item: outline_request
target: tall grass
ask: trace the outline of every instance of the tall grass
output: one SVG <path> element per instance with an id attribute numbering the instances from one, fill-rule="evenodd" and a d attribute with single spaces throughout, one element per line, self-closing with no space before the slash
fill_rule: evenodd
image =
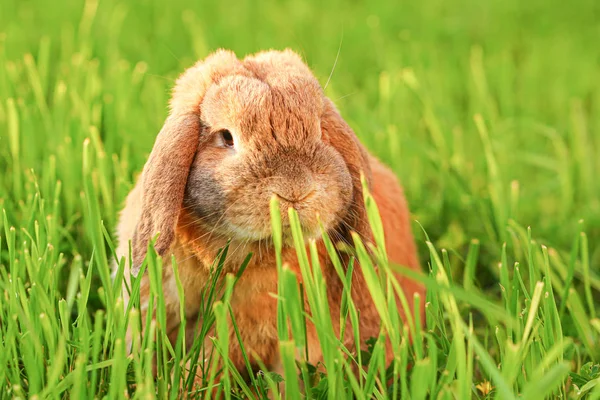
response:
<path id="1" fill-rule="evenodd" d="M 470 0 L 399 2 L 216 2 L 84 2 L 0 1 L 0 398 L 178 398 L 189 392 L 192 397 L 258 398 L 275 397 L 285 388 L 287 398 L 324 398 L 600 398 L 599 332 L 600 188 L 596 175 L 600 168 L 598 7 L 595 1 L 474 2 Z M 247 377 L 227 362 L 227 349 L 241 344 L 222 333 L 236 327 L 228 305 L 237 277 L 218 280 L 227 249 L 215 261 L 213 278 L 203 291 L 203 320 L 191 345 L 182 334 L 174 345 L 166 337 L 160 275 L 163 268 L 177 268 L 149 252 L 144 268 L 151 280 L 151 303 L 157 308 L 157 320 L 141 326 L 136 291 L 140 280 L 132 282 L 132 305 L 125 309 L 121 297 L 122 261 L 113 281 L 110 271 L 117 214 L 165 118 L 168 92 L 177 74 L 216 47 L 233 48 L 240 56 L 260 49 L 291 46 L 303 54 L 323 84 L 331 77 L 326 90 L 368 148 L 399 174 L 411 205 L 424 274 L 417 274 L 387 262 L 376 207 L 368 195 L 366 200 L 376 239 L 373 249 L 355 237 L 354 251 L 361 270 L 340 263 L 329 239 L 323 236 L 338 275 L 348 285 L 351 273 L 363 273 L 382 319 L 381 335 L 372 339 L 367 352 L 343 347 L 344 332 L 334 332 L 334 320 L 349 321 L 355 336 L 360 316 L 346 288 L 339 315 L 329 315 L 324 281 L 312 243 L 306 247 L 294 215 L 294 242 L 299 256 L 303 285 L 300 291 L 294 274 L 279 261 L 278 323 L 283 369 L 282 377 L 265 370 Z M 424 328 L 416 321 L 400 322 L 393 297 L 401 292 L 393 270 L 421 281 L 428 287 Z M 323 352 L 322 366 L 309 365 L 296 357 L 306 351 L 306 321 L 315 325 Z M 395 359 L 390 367 L 384 364 L 384 340 L 390 340 Z M 273 218 L 274 246 L 281 247 L 279 221 Z M 126 347 L 126 326 L 133 328 L 132 352 Z M 193 385 L 195 374 L 203 377 L 201 384 Z M 309 314 L 302 308 L 305 300 L 312 307 Z"/>

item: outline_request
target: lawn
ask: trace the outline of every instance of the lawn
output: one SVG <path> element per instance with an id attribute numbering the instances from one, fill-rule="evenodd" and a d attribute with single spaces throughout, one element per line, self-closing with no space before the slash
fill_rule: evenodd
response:
<path id="1" fill-rule="evenodd" d="M 287 386 L 286 396 L 300 399 L 299 379 L 307 395 L 317 398 L 505 399 L 600 398 L 600 237 L 600 3 L 595 0 L 554 0 L 288 1 L 80 1 L 0 0 L 0 379 L 0 398 L 177 398 L 187 391 L 200 398 L 218 392 L 227 398 L 277 397 L 277 386 Z M 381 298 L 383 329 L 393 340 L 396 359 L 388 371 L 382 361 L 382 336 L 373 340 L 371 348 L 357 359 L 343 348 L 324 317 L 318 321 L 326 360 L 318 371 L 293 357 L 303 349 L 301 335 L 288 338 L 286 329 L 280 329 L 285 375 L 280 377 L 264 371 L 246 381 L 225 362 L 223 371 L 217 371 L 230 343 L 217 334 L 215 354 L 203 354 L 200 338 L 188 353 L 180 341 L 172 347 L 158 323 L 141 328 L 156 334 L 156 340 L 135 341 L 132 355 L 124 345 L 126 322 L 140 317 L 135 309 L 124 314 L 117 284 L 109 277 L 118 213 L 146 159 L 167 113 L 169 91 L 179 73 L 221 46 L 241 56 L 264 49 L 292 47 L 302 55 L 363 143 L 399 176 L 409 200 L 424 274 L 418 278 L 428 286 L 425 328 L 409 334 L 387 302 L 390 266 L 381 255 L 379 275 L 372 280 L 372 292 Z M 205 316 L 219 329 L 228 329 L 227 285 L 223 299 L 210 286 L 206 290 Z M 280 282 L 290 297 L 280 313 L 295 331 L 304 319 L 293 278 L 282 272 Z M 310 303 L 323 308 L 322 276 L 304 262 Z M 208 378 L 203 387 L 192 387 L 186 360 L 202 353 Z M 376 271 L 360 243 L 356 254 L 368 274 Z M 162 263 L 150 252 L 147 273 L 158 276 Z M 349 301 L 341 318 L 357 318 Z M 350 371 L 357 362 L 368 368 L 356 376 Z M 160 282 L 152 288 L 160 312 Z M 371 209 L 372 224 L 377 224 L 376 213 Z"/>

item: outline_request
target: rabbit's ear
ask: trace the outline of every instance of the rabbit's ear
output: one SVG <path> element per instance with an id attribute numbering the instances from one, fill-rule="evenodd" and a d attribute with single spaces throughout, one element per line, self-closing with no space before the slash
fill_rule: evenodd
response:
<path id="1" fill-rule="evenodd" d="M 371 241 L 372 235 L 365 210 L 361 178 L 363 174 L 368 188 L 371 187 L 372 176 L 368 152 L 359 141 L 355 134 L 350 127 L 341 116 L 331 100 L 325 97 L 324 106 L 324 111 L 321 118 L 321 128 L 324 140 L 338 151 L 344 160 L 352 178 L 353 190 L 353 196 L 351 205 L 344 224 L 341 228 L 343 232 L 339 232 L 350 239 L 349 235 L 351 230 L 359 234 L 363 240 Z"/>
<path id="2" fill-rule="evenodd" d="M 182 204 L 189 171 L 198 147 L 202 126 L 200 108 L 205 92 L 212 84 L 217 83 L 226 76 L 238 73 L 246 73 L 233 53 L 220 50 L 186 71 L 177 81 L 171 101 L 172 110 L 156 139 L 154 146 L 141 176 L 141 211 L 132 239 L 133 273 L 137 274 L 147 251 L 148 242 L 157 234 L 159 235 L 155 244 L 155 248 L 159 255 L 164 256 L 170 248 L 175 238 L 175 230 Z"/>
<path id="3" fill-rule="evenodd" d="M 155 246 L 156 251 L 161 255 L 165 255 L 174 240 L 175 227 L 181 207 L 188 175 L 198 144 L 201 126 L 199 116 L 192 114 L 180 116 L 172 115 L 168 117 L 163 127 L 158 135 L 152 151 L 141 176 L 142 198 L 142 210 L 134 232 L 132 243 L 132 253 L 133 259 L 132 272 L 136 275 L 146 254 L 148 243 L 154 235 L 159 234 Z"/>

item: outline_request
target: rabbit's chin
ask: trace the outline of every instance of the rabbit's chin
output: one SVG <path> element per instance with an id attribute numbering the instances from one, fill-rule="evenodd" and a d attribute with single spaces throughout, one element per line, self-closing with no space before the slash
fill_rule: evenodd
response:
<path id="1" fill-rule="evenodd" d="M 245 227 L 236 226 L 232 224 L 227 224 L 228 235 L 230 238 L 240 242 L 246 242 L 250 243 L 255 242 L 272 242 L 273 238 L 271 229 L 259 230 L 250 229 Z M 302 237 L 305 241 L 316 240 L 322 236 L 322 230 L 318 225 L 313 227 L 302 226 Z M 289 247 L 293 247 L 295 242 L 291 227 L 288 224 L 284 223 L 281 234 L 283 246 Z"/>

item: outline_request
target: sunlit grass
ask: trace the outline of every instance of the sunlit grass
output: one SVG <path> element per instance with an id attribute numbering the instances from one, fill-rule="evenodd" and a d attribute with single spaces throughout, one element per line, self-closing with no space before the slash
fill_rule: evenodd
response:
<path id="1" fill-rule="evenodd" d="M 235 4 L 214 3 L 60 2 L 4 0 L 0 8 L 0 398 L 178 398 L 188 392 L 197 397 L 273 398 L 285 387 L 288 398 L 316 397 L 369 399 L 374 398 L 600 398 L 599 302 L 600 172 L 600 87 L 598 78 L 597 7 L 594 1 L 558 2 L 478 2 L 462 0 L 441 3 L 430 0 L 408 5 L 391 2 L 258 3 L 246 0 Z M 227 247 L 214 262 L 212 279 L 202 292 L 202 320 L 193 343 L 186 343 L 184 324 L 174 345 L 167 338 L 160 271 L 177 266 L 159 259 L 151 248 L 143 267 L 151 282 L 150 303 L 157 308 L 157 318 L 141 327 L 137 278 L 131 283 L 132 303 L 124 308 L 121 292 L 125 259 L 111 277 L 115 245 L 114 228 L 124 198 L 132 186 L 166 114 L 169 88 L 177 74 L 216 47 L 231 47 L 239 56 L 265 48 L 290 46 L 303 53 L 323 85 L 332 76 L 326 90 L 366 146 L 394 170 L 402 180 L 416 222 L 412 226 L 419 245 L 423 275 L 389 263 L 382 249 L 383 237 L 378 233 L 374 245 L 355 240 L 353 251 L 361 268 L 340 263 L 333 243 L 322 237 L 337 273 L 346 286 L 339 315 L 329 315 L 325 286 L 314 244 L 305 245 L 295 215 L 291 215 L 303 286 L 278 257 L 278 328 L 284 374 L 237 372 L 224 356 L 236 343 L 223 334 L 234 325 L 228 299 L 240 274 L 219 280 Z M 382 320 L 381 336 L 371 339 L 368 352 L 343 347 L 343 335 L 358 335 L 360 317 L 347 287 L 351 273 L 363 273 Z M 415 321 L 400 322 L 393 296 L 401 292 L 393 270 L 423 282 L 427 288 L 425 326 Z M 296 355 L 306 353 L 305 323 L 314 323 L 323 352 L 322 366 L 309 365 Z M 366 196 L 370 223 L 379 233 L 376 205 Z M 281 231 L 273 202 L 274 245 L 280 251 Z M 391 367 L 384 363 L 384 341 L 389 338 L 395 357 Z M 352 332 L 335 332 L 336 321 L 349 322 Z M 132 332 L 132 349 L 127 349 L 127 326 Z"/>

